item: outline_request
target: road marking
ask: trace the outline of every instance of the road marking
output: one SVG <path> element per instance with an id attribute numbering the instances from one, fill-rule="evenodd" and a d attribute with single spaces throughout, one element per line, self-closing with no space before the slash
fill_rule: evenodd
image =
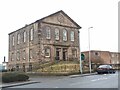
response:
<path id="1" fill-rule="evenodd" d="M 52 87 L 55 88 L 60 88 L 58 87 Z"/>
<path id="2" fill-rule="evenodd" d="M 94 79 L 90 81 L 95 81 L 102 80 L 109 79 L 107 78 L 97 78 L 99 79 Z"/>
<path id="3" fill-rule="evenodd" d="M 76 82 L 78 83 L 74 83 L 70 84 L 71 86 L 80 84 L 80 82 Z"/>

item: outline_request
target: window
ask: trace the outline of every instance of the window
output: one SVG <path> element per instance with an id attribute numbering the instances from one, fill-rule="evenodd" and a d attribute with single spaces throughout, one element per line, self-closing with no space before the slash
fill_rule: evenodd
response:
<path id="1" fill-rule="evenodd" d="M 117 59 L 118 58 L 118 54 L 116 54 Z"/>
<path id="2" fill-rule="evenodd" d="M 63 41 L 67 41 L 67 32 L 64 28 L 63 33 Z"/>
<path id="3" fill-rule="evenodd" d="M 73 57 L 77 57 L 77 50 L 75 49 L 72 50 L 72 55 Z"/>
<path id="4" fill-rule="evenodd" d="M 45 57 L 50 57 L 50 48 L 45 48 Z"/>
<path id="5" fill-rule="evenodd" d="M 119 64 L 119 61 L 117 61 L 117 64 Z"/>
<path id="6" fill-rule="evenodd" d="M 11 56 L 11 61 L 15 60 L 14 59 L 14 53 L 12 53 Z"/>
<path id="7" fill-rule="evenodd" d="M 95 55 L 98 56 L 99 56 L 99 52 L 95 52 Z"/>
<path id="8" fill-rule="evenodd" d="M 29 71 L 32 71 L 32 64 L 30 62 L 29 67 Z"/>
<path id="9" fill-rule="evenodd" d="M 18 50 L 17 55 L 17 60 L 20 60 L 20 54 Z"/>
<path id="10" fill-rule="evenodd" d="M 112 64 L 115 64 L 115 61 L 112 61 Z"/>
<path id="11" fill-rule="evenodd" d="M 30 59 L 34 58 L 33 57 L 33 51 L 34 50 L 30 49 Z"/>
<path id="12" fill-rule="evenodd" d="M 114 54 L 112 54 L 112 57 L 114 57 Z"/>
<path id="13" fill-rule="evenodd" d="M 33 39 L 33 35 L 34 31 L 32 27 L 30 30 L 30 38 L 31 42 Z"/>
<path id="14" fill-rule="evenodd" d="M 24 61 L 26 58 L 26 53 L 24 49 L 23 54 L 23 56 L 22 57 Z"/>
<path id="15" fill-rule="evenodd" d="M 17 37 L 17 44 L 20 44 L 20 34 L 18 34 Z"/>
<path id="16" fill-rule="evenodd" d="M 74 41 L 74 31 L 71 31 L 71 35 L 70 33 L 71 37 L 71 41 Z"/>
<path id="17" fill-rule="evenodd" d="M 52 38 L 51 37 L 50 27 L 46 27 L 46 38 L 48 39 Z"/>
<path id="18" fill-rule="evenodd" d="M 14 46 L 15 43 L 13 42 L 15 42 L 14 37 L 13 35 L 12 40 L 12 45 Z"/>
<path id="19" fill-rule="evenodd" d="M 17 63 L 16 67 L 16 71 L 19 71 L 19 65 Z"/>
<path id="20" fill-rule="evenodd" d="M 55 30 L 55 40 L 59 40 L 59 29 L 57 27 Z"/>
<path id="21" fill-rule="evenodd" d="M 26 32 L 24 30 L 23 37 L 23 42 L 26 42 Z"/>

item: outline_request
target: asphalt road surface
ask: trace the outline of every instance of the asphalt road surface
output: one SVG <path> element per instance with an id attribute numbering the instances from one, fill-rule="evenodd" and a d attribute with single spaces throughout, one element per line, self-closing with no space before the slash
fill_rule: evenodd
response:
<path id="1" fill-rule="evenodd" d="M 50 77 L 46 79 L 45 78 L 41 79 L 40 78 L 40 83 L 37 83 L 25 85 L 12 87 L 10 88 L 118 88 L 118 72 L 114 73 L 116 74 L 104 74 L 96 75 L 86 76 L 80 77 L 79 75 L 77 76 L 67 76 L 59 78 L 53 77 L 55 78 L 51 77 L 53 78 Z M 39 78 L 35 79 L 38 80 L 39 80 Z"/>

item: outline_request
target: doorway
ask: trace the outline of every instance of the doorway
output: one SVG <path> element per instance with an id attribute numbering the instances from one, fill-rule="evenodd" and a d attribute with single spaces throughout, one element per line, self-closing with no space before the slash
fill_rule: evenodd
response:
<path id="1" fill-rule="evenodd" d="M 23 72 L 25 72 L 25 63 L 23 63 Z"/>
<path id="2" fill-rule="evenodd" d="M 66 60 L 67 50 L 66 48 L 63 48 L 63 60 L 65 61 Z"/>
<path id="3" fill-rule="evenodd" d="M 56 48 L 56 55 L 55 59 L 58 60 L 60 59 L 60 48 Z"/>

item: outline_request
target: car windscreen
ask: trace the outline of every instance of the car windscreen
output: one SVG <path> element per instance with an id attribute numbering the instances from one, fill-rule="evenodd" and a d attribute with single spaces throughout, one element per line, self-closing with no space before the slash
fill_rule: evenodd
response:
<path id="1" fill-rule="evenodd" d="M 112 68 L 112 66 L 108 65 L 101 65 L 97 68 Z"/>

